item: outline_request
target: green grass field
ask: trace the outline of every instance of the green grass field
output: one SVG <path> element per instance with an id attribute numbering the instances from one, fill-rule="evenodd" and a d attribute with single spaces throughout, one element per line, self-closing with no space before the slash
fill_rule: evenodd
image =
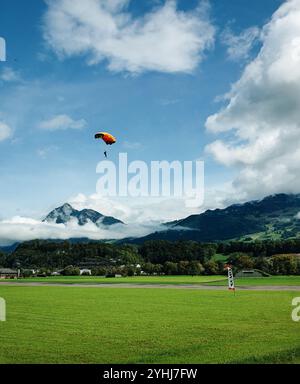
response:
<path id="1" fill-rule="evenodd" d="M 119 284 L 123 283 L 144 284 L 172 284 L 170 285 L 191 284 L 202 284 L 225 286 L 227 285 L 227 276 L 218 276 L 149 276 L 114 278 L 110 278 L 87 276 L 72 276 L 66 277 L 62 276 L 42 278 L 31 278 L 15 280 L 5 280 L 5 282 L 22 283 L 29 283 L 78 284 Z M 283 286 L 300 286 L 300 276 L 271 276 L 273 277 L 257 278 L 245 278 L 235 279 L 236 286 L 270 286 L 274 285 Z M 1 285 L 1 279 L 0 281 L 0 287 Z"/>
<path id="2" fill-rule="evenodd" d="M 235 284 L 237 287 L 240 286 L 277 286 L 299 286 L 300 284 L 300 276 L 270 276 L 272 277 L 256 278 L 235 278 Z M 210 285 L 218 285 L 222 286 L 223 285 L 227 285 L 227 281 L 225 280 L 221 280 L 223 281 L 209 282 L 206 284 Z"/>
<path id="3" fill-rule="evenodd" d="M 291 321 L 292 299 L 300 293 L 294 292 L 270 292 L 238 291 L 235 296 L 229 291 L 207 291 L 164 289 L 141 289 L 60 287 L 32 287 L 0 286 L 0 296 L 7 301 L 7 321 L 0 323 L 0 363 L 231 363 L 235 362 L 258 363 L 300 362 L 300 324 Z"/>
<path id="4" fill-rule="evenodd" d="M 20 279 L 18 280 L 13 280 L 14 283 L 36 282 L 37 283 L 52 283 L 75 284 L 118 284 L 123 283 L 146 284 L 198 284 L 226 279 L 226 276 L 159 276 L 142 276 L 115 278 L 96 277 L 90 276 L 70 276 L 66 277 L 62 276 L 57 277 L 35 278 Z"/>
<path id="5" fill-rule="evenodd" d="M 226 262 L 228 258 L 229 257 L 223 254 L 215 254 L 212 258 L 211 260 L 215 261 L 219 261 Z"/>

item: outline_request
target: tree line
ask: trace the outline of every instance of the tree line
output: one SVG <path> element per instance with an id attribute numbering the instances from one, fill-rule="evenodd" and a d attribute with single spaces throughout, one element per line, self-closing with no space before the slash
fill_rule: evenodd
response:
<path id="1" fill-rule="evenodd" d="M 67 274 L 77 274 L 80 268 L 90 268 L 93 274 L 100 275 L 120 273 L 127 276 L 139 274 L 196 275 L 202 274 L 215 275 L 224 273 L 224 266 L 226 262 L 232 264 L 235 271 L 242 269 L 257 269 L 267 274 L 300 274 L 300 259 L 297 254 L 300 253 L 300 239 L 288 239 L 290 240 L 244 241 L 236 241 L 217 243 L 201 243 L 193 241 L 181 241 L 173 242 L 162 240 L 146 241 L 143 245 L 108 243 L 97 241 L 76 242 L 68 241 L 57 241 L 35 240 L 22 243 L 11 253 L 0 252 L 0 267 L 17 268 L 24 270 L 37 269 L 49 272 L 60 269 Z"/>

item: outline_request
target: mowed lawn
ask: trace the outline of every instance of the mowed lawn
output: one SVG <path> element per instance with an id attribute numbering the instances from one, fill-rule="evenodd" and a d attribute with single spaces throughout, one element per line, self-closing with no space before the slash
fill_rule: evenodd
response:
<path id="1" fill-rule="evenodd" d="M 30 287 L 0 286 L 0 296 L 7 301 L 7 321 L 0 323 L 0 363 L 206 363 L 259 362 L 269 363 L 290 362 L 300 362 L 300 323 L 291 321 L 292 299 L 300 293 L 294 292 L 286 292 L 238 291 L 235 296 L 229 291 L 205 291 L 169 289 L 148 289 L 57 287 Z"/>
<path id="2" fill-rule="evenodd" d="M 216 276 L 137 276 L 133 277 L 111 278 L 88 276 L 63 276 L 40 278 L 30 278 L 15 280 L 0 280 L 0 287 L 2 282 L 23 283 L 29 283 L 78 284 L 119 284 L 123 283 L 144 284 L 168 284 L 175 285 L 188 284 L 203 285 L 203 284 L 224 286 L 228 285 L 227 276 L 218 275 Z M 272 277 L 252 278 L 235 278 L 235 282 L 236 286 L 262 286 L 266 285 L 271 286 L 300 286 L 300 276 L 270 276 Z"/>
<path id="3" fill-rule="evenodd" d="M 235 284 L 237 287 L 240 286 L 296 286 L 300 286 L 300 276 L 270 276 L 272 277 L 252 278 L 235 278 Z M 225 280 L 219 280 L 221 281 L 209 282 L 208 281 L 208 285 L 227 285 L 227 281 Z"/>
<path id="4" fill-rule="evenodd" d="M 54 276 L 56 277 L 34 278 L 29 278 L 10 281 L 8 280 L 5 282 L 22 283 L 31 282 L 42 283 L 51 283 L 74 284 L 107 284 L 129 283 L 140 284 L 199 284 L 209 282 L 222 281 L 220 280 L 226 281 L 226 276 L 136 276 L 132 277 L 110 278 L 90 276 Z M 1 279 L 0 282 L 1 285 Z"/>

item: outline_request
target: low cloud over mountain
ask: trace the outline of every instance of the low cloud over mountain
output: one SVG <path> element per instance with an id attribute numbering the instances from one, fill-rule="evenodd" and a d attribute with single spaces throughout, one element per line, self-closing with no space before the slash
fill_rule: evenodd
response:
<path id="1" fill-rule="evenodd" d="M 122 239 L 128 237 L 138 237 L 146 235 L 158 229 L 159 225 L 149 224 L 132 224 L 126 225 L 121 221 L 113 217 L 105 216 L 98 212 L 90 209 L 76 210 L 69 203 L 64 205 L 51 211 L 43 220 L 39 220 L 17 216 L 7 220 L 0 221 L 0 245 L 8 245 L 18 241 L 24 241 L 36 239 L 58 239 L 81 238 L 87 238 L 95 240 Z"/>

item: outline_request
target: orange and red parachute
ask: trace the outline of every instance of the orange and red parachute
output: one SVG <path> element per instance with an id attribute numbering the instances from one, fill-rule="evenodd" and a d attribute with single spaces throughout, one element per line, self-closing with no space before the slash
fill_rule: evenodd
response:
<path id="1" fill-rule="evenodd" d="M 106 132 L 100 132 L 95 134 L 95 139 L 102 139 L 106 144 L 107 145 L 111 145 L 115 144 L 117 140 L 116 139 L 114 136 Z"/>

